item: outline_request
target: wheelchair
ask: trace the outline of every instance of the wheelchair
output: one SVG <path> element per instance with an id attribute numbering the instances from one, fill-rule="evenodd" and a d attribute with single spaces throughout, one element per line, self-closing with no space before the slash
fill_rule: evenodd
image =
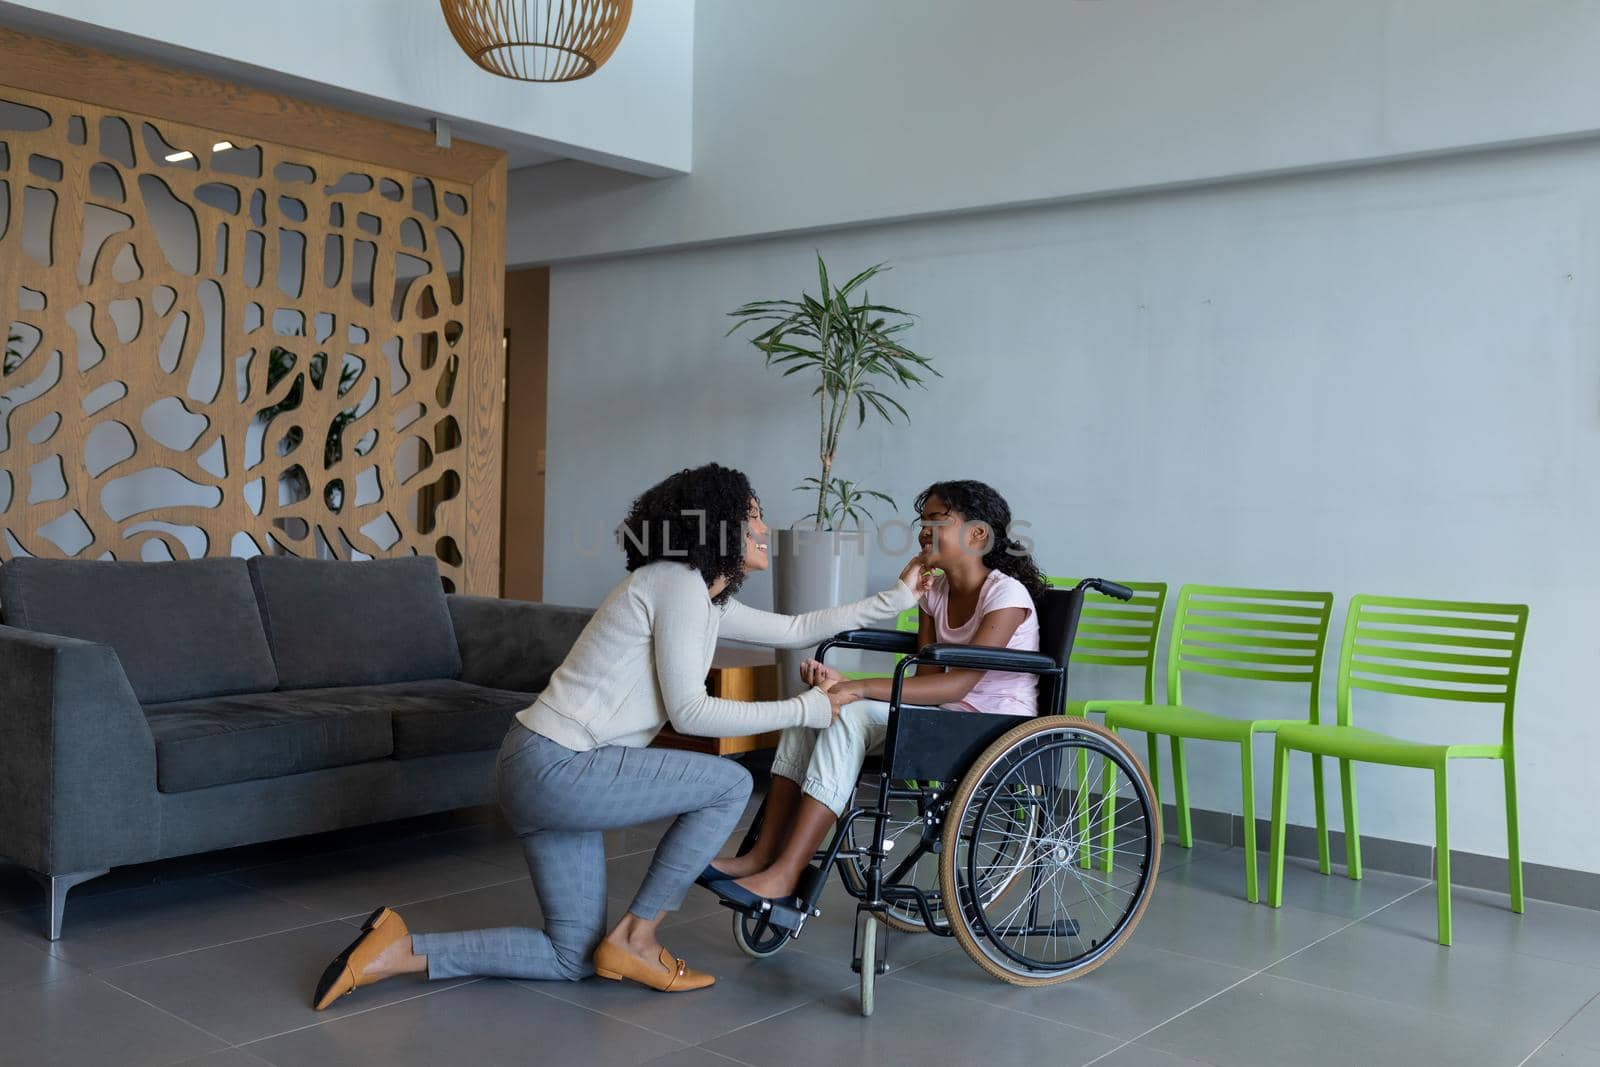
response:
<path id="1" fill-rule="evenodd" d="M 918 649 L 916 633 L 867 629 L 842 632 L 818 646 L 819 661 L 833 648 L 900 654 L 893 676 L 887 733 L 879 768 L 863 776 L 853 802 L 803 878 L 795 899 L 745 908 L 731 902 L 734 940 L 748 956 L 768 958 L 802 935 L 834 870 L 858 905 L 851 968 L 859 974 L 861 1014 L 872 1015 L 876 977 L 887 971 L 887 937 L 879 938 L 879 928 L 954 938 L 977 965 L 1001 981 L 1024 986 L 1052 985 L 1085 975 L 1110 958 L 1130 937 L 1155 891 L 1161 845 L 1160 813 L 1148 777 L 1129 747 L 1100 725 L 1064 714 L 1068 664 L 1087 589 L 1128 600 L 1132 591 L 1103 579 L 1086 579 L 1072 589 L 1051 589 L 1039 606 L 1041 653 L 942 643 Z M 919 665 L 1038 674 L 1040 716 L 1033 718 L 969 713 L 903 704 L 900 696 L 907 671 Z M 752 847 L 766 809 L 763 803 L 739 851 Z"/>

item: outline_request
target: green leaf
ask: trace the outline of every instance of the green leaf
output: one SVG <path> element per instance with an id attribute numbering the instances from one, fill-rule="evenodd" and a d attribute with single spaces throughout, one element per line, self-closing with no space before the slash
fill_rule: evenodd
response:
<path id="1" fill-rule="evenodd" d="M 864 425 L 869 409 L 887 422 L 910 418 L 904 404 L 886 393 L 888 386 L 926 388 L 925 376 L 941 376 L 929 359 L 916 353 L 896 340 L 914 325 L 915 317 L 902 309 L 874 301 L 868 288 L 871 279 L 891 268 L 885 262 L 871 265 L 835 287 L 824 258 L 816 254 L 819 291 L 815 295 L 802 291 L 797 299 L 748 300 L 728 315 L 734 320 L 728 336 L 750 326 L 750 343 L 763 354 L 764 363 L 785 378 L 805 372 L 815 374 L 815 385 L 807 395 L 818 403 L 819 450 L 835 463 L 844 426 L 853 407 L 858 427 Z M 817 493 L 816 516 L 821 522 L 857 519 L 867 499 L 893 505 L 891 499 L 831 473 L 825 478 L 809 478 L 796 488 Z"/>
<path id="2" fill-rule="evenodd" d="M 881 272 L 891 269 L 886 263 L 879 263 L 867 268 L 848 281 L 839 291 L 841 296 L 845 295 L 851 292 L 857 287 Z"/>

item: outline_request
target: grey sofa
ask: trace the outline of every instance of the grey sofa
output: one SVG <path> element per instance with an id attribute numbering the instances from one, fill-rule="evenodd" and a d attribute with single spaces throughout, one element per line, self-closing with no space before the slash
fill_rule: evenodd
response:
<path id="1" fill-rule="evenodd" d="M 423 558 L 346 562 L 259 557 L 147 563 L 14 559 L 0 567 L 0 854 L 37 874 L 49 890 L 49 937 L 58 939 L 68 889 L 113 867 L 486 803 L 493 798 L 493 758 L 512 718 L 544 685 L 591 615 L 591 611 L 444 593 L 434 560 Z"/>

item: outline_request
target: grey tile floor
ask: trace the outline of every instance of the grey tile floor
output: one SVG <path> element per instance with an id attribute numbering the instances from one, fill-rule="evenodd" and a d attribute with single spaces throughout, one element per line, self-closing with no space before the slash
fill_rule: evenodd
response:
<path id="1" fill-rule="evenodd" d="M 664 943 L 721 980 L 708 992 L 668 997 L 624 984 L 397 980 L 363 989 L 320 1016 L 307 1003 L 320 970 L 375 904 L 395 904 L 418 930 L 539 922 L 540 914 L 516 845 L 488 809 L 118 871 L 73 893 L 62 942 L 41 939 L 38 889 L 17 870 L 0 865 L 0 1065 L 294 1067 L 328 1064 L 568 1063 L 705 1067 L 724 1065 L 1038 1063 L 1061 1067 L 1247 1067 L 1251 1065 L 1600 1065 L 1600 913 L 1531 901 L 1525 917 L 1511 914 L 1505 897 L 1471 890 L 1456 892 L 1456 946 L 1436 946 L 1431 885 L 1374 871 L 1360 884 L 1292 865 L 1280 912 L 1243 901 L 1242 853 L 1212 845 L 1167 850 L 1157 895 L 1130 945 L 1099 970 L 1074 983 L 1045 989 L 1016 988 L 990 980 L 948 939 L 894 935 L 874 1018 L 859 1017 L 848 959 L 852 910 L 836 886 L 802 939 L 769 961 L 750 961 L 730 941 L 728 915 L 698 889 L 663 929 Z M 612 911 L 620 914 L 660 831 L 658 826 L 608 835 Z"/>

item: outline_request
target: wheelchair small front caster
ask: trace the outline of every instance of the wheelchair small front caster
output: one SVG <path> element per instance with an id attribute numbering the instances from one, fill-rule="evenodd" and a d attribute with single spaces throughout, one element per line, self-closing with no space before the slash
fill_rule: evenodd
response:
<path id="1" fill-rule="evenodd" d="M 736 945 L 748 956 L 758 959 L 764 959 L 774 955 L 784 947 L 793 937 L 792 932 L 782 927 L 773 925 L 766 913 L 753 916 L 736 910 L 733 914 L 733 934 Z"/>
<path id="2" fill-rule="evenodd" d="M 867 916 L 863 930 L 860 975 L 860 1008 L 862 1016 L 869 1017 L 873 1014 L 875 1005 L 875 980 L 877 972 L 877 958 L 876 947 L 878 923 L 873 917 Z"/>

